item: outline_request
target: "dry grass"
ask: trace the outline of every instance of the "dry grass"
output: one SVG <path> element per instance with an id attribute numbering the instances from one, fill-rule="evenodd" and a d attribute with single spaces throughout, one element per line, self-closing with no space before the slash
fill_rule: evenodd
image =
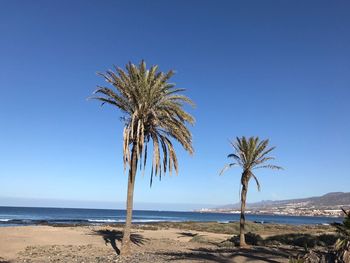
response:
<path id="1" fill-rule="evenodd" d="M 217 233 L 235 235 L 239 234 L 239 223 L 237 222 L 222 224 L 224 223 L 210 222 L 163 222 L 159 223 L 156 223 L 140 225 L 134 225 L 134 228 L 138 229 L 151 230 L 167 229 L 172 228 L 180 229 L 190 231 L 195 231 Z M 316 225 L 300 225 L 296 226 L 292 225 L 272 224 L 261 224 L 250 222 L 246 222 L 245 228 L 246 232 L 252 232 L 258 234 L 262 236 L 267 236 L 283 234 L 299 233 L 300 234 L 313 234 L 315 235 L 329 233 L 333 233 L 334 229 L 330 226 Z"/>

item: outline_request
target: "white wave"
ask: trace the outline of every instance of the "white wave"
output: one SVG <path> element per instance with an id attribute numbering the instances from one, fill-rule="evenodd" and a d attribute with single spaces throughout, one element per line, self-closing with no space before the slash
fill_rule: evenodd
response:
<path id="1" fill-rule="evenodd" d="M 140 223 L 157 222 L 169 222 L 167 221 L 174 222 L 178 222 L 181 220 L 176 220 L 158 219 L 133 219 L 132 222 L 136 223 Z M 96 223 L 124 223 L 125 221 L 125 219 L 117 219 L 119 220 L 111 219 L 88 219 L 89 222 Z"/>
<path id="2" fill-rule="evenodd" d="M 153 219 L 136 219 L 131 221 L 136 222 L 163 222 L 167 220 Z"/>
<path id="3" fill-rule="evenodd" d="M 0 219 L 0 222 L 7 222 L 11 220 L 12 219 Z"/>
<path id="4" fill-rule="evenodd" d="M 132 222 L 139 223 L 156 222 L 184 222 L 184 220 L 176 220 L 160 219 L 133 219 L 135 220 L 132 220 Z"/>
<path id="5" fill-rule="evenodd" d="M 99 222 L 104 223 L 102 222 L 109 223 L 123 222 L 119 220 L 109 219 L 88 219 L 89 222 Z"/>

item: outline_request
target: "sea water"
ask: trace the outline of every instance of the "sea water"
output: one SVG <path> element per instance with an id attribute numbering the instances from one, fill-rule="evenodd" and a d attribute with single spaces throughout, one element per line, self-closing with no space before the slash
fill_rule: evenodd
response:
<path id="1" fill-rule="evenodd" d="M 0 226 L 34 225 L 39 224 L 89 224 L 93 225 L 102 224 L 121 223 L 125 222 L 126 210 L 98 209 L 87 209 L 65 208 L 43 208 L 21 207 L 0 207 Z M 133 210 L 133 223 L 140 223 L 163 222 L 183 222 L 188 221 L 207 222 L 211 221 L 225 223 L 239 221 L 239 214 L 223 213 L 188 212 L 166 211 Z M 335 222 L 342 222 L 341 218 L 322 217 L 310 216 L 295 216 L 273 215 L 255 215 L 247 214 L 245 220 L 262 223 L 272 223 L 297 225 L 308 224 L 329 224 Z"/>

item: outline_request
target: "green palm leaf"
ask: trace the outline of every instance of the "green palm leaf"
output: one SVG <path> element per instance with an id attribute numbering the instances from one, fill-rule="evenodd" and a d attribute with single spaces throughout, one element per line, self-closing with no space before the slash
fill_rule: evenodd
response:
<path id="1" fill-rule="evenodd" d="M 124 169 L 130 164 L 131 158 L 131 153 L 130 146 L 136 144 L 138 158 L 145 158 L 140 164 L 145 170 L 147 155 L 147 144 L 151 139 L 153 142 L 153 158 L 152 162 L 153 176 L 161 175 L 162 171 L 171 173 L 172 167 L 178 173 L 178 166 L 176 154 L 170 139 L 174 139 L 178 142 L 191 154 L 193 153 L 192 136 L 186 124 L 194 124 L 195 120 L 190 114 L 183 109 L 184 105 L 194 106 L 193 101 L 187 97 L 180 93 L 186 89 L 180 88 L 176 88 L 175 84 L 167 82 L 174 75 L 174 71 L 169 71 L 165 73 L 158 71 L 158 66 L 153 66 L 148 70 L 145 61 L 141 61 L 139 65 L 128 63 L 125 70 L 115 66 L 115 71 L 109 70 L 105 73 L 99 73 L 113 88 L 99 86 L 91 99 L 95 99 L 101 101 L 102 105 L 107 104 L 114 106 L 123 112 L 124 115 L 122 119 L 124 123 L 123 143 Z"/>

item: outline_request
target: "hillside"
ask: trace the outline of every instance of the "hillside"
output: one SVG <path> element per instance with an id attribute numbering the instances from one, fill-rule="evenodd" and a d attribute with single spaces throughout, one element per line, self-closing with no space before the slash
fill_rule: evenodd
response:
<path id="1" fill-rule="evenodd" d="M 267 200 L 259 202 L 253 203 L 248 203 L 247 206 L 248 209 L 265 209 L 275 207 L 297 207 L 301 208 L 324 209 L 338 209 L 341 207 L 350 207 L 350 192 L 345 193 L 343 192 L 331 192 L 333 193 L 328 193 L 322 196 L 305 198 L 285 200 L 279 200 L 275 201 Z M 221 210 L 225 210 L 238 209 L 240 205 L 238 202 L 237 204 L 221 206 L 215 209 Z"/>

